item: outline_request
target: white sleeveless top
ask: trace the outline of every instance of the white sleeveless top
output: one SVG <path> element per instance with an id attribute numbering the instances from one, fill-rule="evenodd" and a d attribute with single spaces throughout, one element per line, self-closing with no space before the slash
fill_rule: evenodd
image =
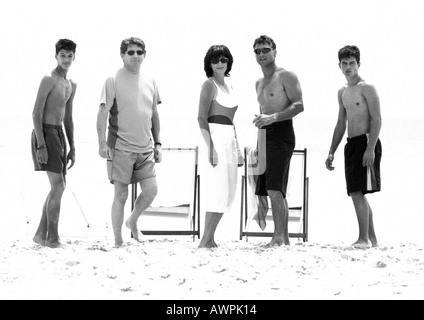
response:
<path id="1" fill-rule="evenodd" d="M 213 78 L 212 80 L 215 85 L 217 89 L 217 94 L 215 99 L 216 103 L 222 107 L 229 108 L 237 108 L 238 106 L 236 95 L 234 92 L 233 86 L 232 85 L 227 83 L 227 88 L 228 86 L 229 93 L 226 92 L 221 89 L 215 81 Z"/>

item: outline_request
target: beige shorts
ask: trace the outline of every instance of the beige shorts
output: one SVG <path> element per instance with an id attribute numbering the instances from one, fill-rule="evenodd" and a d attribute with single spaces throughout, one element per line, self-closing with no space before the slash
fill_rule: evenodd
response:
<path id="1" fill-rule="evenodd" d="M 112 160 L 107 160 L 107 165 L 108 177 L 111 183 L 117 181 L 127 185 L 134 183 L 140 182 L 140 181 L 156 177 L 155 168 L 154 152 L 153 151 L 146 153 L 134 153 L 115 149 Z"/>

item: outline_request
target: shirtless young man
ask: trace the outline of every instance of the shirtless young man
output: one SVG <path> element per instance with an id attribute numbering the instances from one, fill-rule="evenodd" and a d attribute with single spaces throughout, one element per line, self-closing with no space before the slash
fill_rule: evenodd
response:
<path id="1" fill-rule="evenodd" d="M 374 247 L 378 246 L 374 227 L 372 210 L 365 196 L 366 193 L 380 192 L 380 164 L 382 148 L 379 136 L 382 122 L 381 118 L 379 98 L 374 86 L 368 84 L 359 76 L 358 71 L 360 64 L 360 50 L 355 46 L 344 46 L 338 53 L 340 67 L 347 80 L 347 85 L 341 88 L 338 93 L 339 109 L 338 120 L 334 132 L 326 164 L 327 170 L 334 170 L 332 163 L 334 159 L 334 155 L 345 133 L 347 124 L 347 143 L 345 147 L 345 171 L 348 193 L 352 198 L 359 224 L 359 240 L 352 245 L 358 248 L 368 248 L 370 244 Z"/>
<path id="2" fill-rule="evenodd" d="M 275 42 L 269 36 L 260 36 L 253 44 L 257 62 L 261 67 L 264 77 L 256 81 L 256 90 L 261 113 L 255 116 L 253 123 L 260 129 L 266 129 L 266 165 L 265 172 L 258 178 L 256 191 L 257 195 L 270 197 L 275 228 L 273 237 L 267 247 L 278 245 L 290 245 L 288 229 L 288 217 L 289 211 L 286 196 L 290 162 L 295 146 L 295 136 L 292 119 L 304 110 L 301 87 L 297 77 L 294 73 L 277 66 L 275 61 L 277 52 Z M 260 144 L 257 152 L 261 152 Z"/>
<path id="3" fill-rule="evenodd" d="M 72 115 L 73 103 L 76 90 L 76 84 L 67 78 L 67 73 L 75 58 L 76 45 L 72 40 L 62 39 L 56 43 L 56 58 L 58 65 L 51 73 L 42 79 L 38 92 L 33 112 L 33 119 L 34 129 L 32 135 L 32 152 L 34 163 L 34 170 L 46 172 L 50 182 L 51 189 L 44 204 L 40 223 L 33 239 L 35 243 L 57 249 L 61 245 L 58 233 L 58 226 L 62 196 L 65 189 L 65 177 L 67 170 L 67 162 L 72 161 L 68 169 L 74 165 L 75 161 L 74 128 Z M 62 129 L 62 122 L 64 124 L 70 150 L 68 154 L 65 136 Z"/>

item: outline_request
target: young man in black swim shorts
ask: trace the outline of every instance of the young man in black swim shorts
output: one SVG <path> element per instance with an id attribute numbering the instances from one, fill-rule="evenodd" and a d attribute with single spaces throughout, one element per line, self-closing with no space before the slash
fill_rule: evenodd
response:
<path id="1" fill-rule="evenodd" d="M 283 245 L 289 245 L 288 220 L 288 207 L 286 196 L 290 162 L 295 146 L 295 137 L 292 119 L 304 110 L 301 87 L 297 77 L 294 73 L 277 66 L 275 61 L 277 53 L 275 42 L 269 37 L 262 36 L 255 40 L 253 47 L 257 62 L 261 66 L 264 77 L 256 81 L 256 90 L 261 113 L 255 116 L 253 123 L 260 129 L 266 130 L 266 151 L 262 151 L 262 146 L 258 145 L 258 152 L 265 152 L 266 159 L 265 172 L 258 177 L 256 195 L 270 196 L 275 228 L 273 238 L 267 246 Z"/>
<path id="2" fill-rule="evenodd" d="M 46 171 L 51 187 L 50 191 L 45 202 L 39 226 L 33 239 L 35 243 L 57 249 L 61 245 L 58 233 L 58 227 L 62 195 L 65 189 L 65 175 L 67 171 L 67 163 L 71 161 L 69 168 L 73 166 L 75 161 L 74 130 L 72 114 L 73 102 L 76 90 L 76 84 L 67 78 L 67 73 L 75 58 L 76 45 L 72 40 L 62 39 L 56 43 L 56 58 L 58 65 L 51 73 L 42 79 L 38 92 L 33 112 L 34 129 L 32 135 L 32 152 L 35 171 Z M 62 123 L 64 125 L 69 145 L 69 154 L 67 150 L 65 136 L 62 129 Z"/>
<path id="3" fill-rule="evenodd" d="M 339 111 L 338 120 L 334 131 L 332 142 L 326 162 L 326 168 L 331 171 L 335 169 L 332 164 L 334 158 L 334 154 L 344 135 L 347 125 L 348 137 L 344 152 L 345 156 L 345 172 L 348 194 L 352 198 L 359 224 L 359 238 L 352 246 L 359 248 L 368 248 L 370 244 L 374 247 L 378 246 L 373 220 L 373 213 L 367 200 L 365 194 L 381 191 L 380 164 L 382 149 L 379 137 L 381 126 L 381 116 L 379 98 L 374 86 L 368 84 L 359 76 L 358 71 L 360 64 L 360 50 L 355 46 L 346 46 L 339 50 L 339 65 L 347 80 L 347 84 L 338 91 Z"/>

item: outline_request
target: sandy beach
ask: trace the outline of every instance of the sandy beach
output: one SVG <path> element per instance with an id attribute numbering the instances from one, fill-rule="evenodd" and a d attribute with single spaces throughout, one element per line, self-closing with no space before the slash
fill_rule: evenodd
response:
<path id="1" fill-rule="evenodd" d="M 128 242 L 121 248 L 113 248 L 112 243 L 98 240 L 66 240 L 62 249 L 53 250 L 36 245 L 29 240 L 0 241 L 1 258 L 0 281 L 0 299 L 97 299 L 222 300 L 342 299 L 424 299 L 424 249 L 413 244 L 402 244 L 365 250 L 357 250 L 347 246 L 294 242 L 291 247 L 262 248 L 263 241 L 225 241 L 216 249 L 197 249 L 197 241 L 185 240 L 145 239 L 141 243 Z"/>
<path id="2" fill-rule="evenodd" d="M 423 1 L 409 0 L 398 2 L 360 0 L 355 6 L 362 9 L 359 24 L 346 27 L 346 12 L 352 12 L 352 3 L 332 0 L 296 2 L 267 0 L 259 5 L 256 1 L 218 1 L 212 4 L 196 0 L 172 1 L 75 1 L 71 5 L 51 0 L 35 1 L 18 0 L 0 3 L 0 37 L 9 49 L 0 51 L 2 115 L 0 119 L 0 176 L 2 180 L 0 199 L 0 300 L 25 299 L 59 299 L 203 300 L 368 299 L 424 299 L 424 249 L 422 199 L 423 195 L 424 121 L 421 72 L 424 65 L 417 63 L 424 54 L 424 45 L 415 39 L 423 38 Z M 114 248 L 110 214 L 114 187 L 107 181 L 105 160 L 99 157 L 96 125 L 100 94 L 104 81 L 123 65 L 118 46 L 127 36 L 138 36 L 144 39 L 149 50 L 142 68 L 157 80 L 163 102 L 160 107 L 162 144 L 169 148 L 200 147 L 199 168 L 201 179 L 201 230 L 204 225 L 208 162 L 197 119 L 200 88 L 205 79 L 203 58 L 207 48 L 214 44 L 224 44 L 230 47 L 235 59 L 231 75 L 239 95 L 239 107 L 234 121 L 241 147 L 256 146 L 257 131 L 252 122 L 259 109 L 255 88 L 256 81 L 263 75 L 252 51 L 253 40 L 262 34 L 272 36 L 278 44 L 278 64 L 296 73 L 302 86 L 305 112 L 295 118 L 296 149 L 308 149 L 307 175 L 310 179 L 308 243 L 292 239 L 290 247 L 262 248 L 269 238 L 239 239 L 241 189 L 238 185 L 233 211 L 221 220 L 215 239 L 221 247 L 214 249 L 198 249 L 199 240 L 188 237 L 143 237 L 141 244 L 134 242 L 125 234 L 123 248 Z M 369 196 L 380 247 L 364 250 L 353 249 L 350 245 L 358 238 L 358 223 L 351 199 L 346 195 L 342 142 L 335 156 L 335 171 L 331 173 L 324 167 L 338 113 L 337 91 L 346 82 L 338 66 L 337 51 L 346 44 L 356 44 L 362 49 L 361 75 L 379 91 L 383 121 L 380 137 L 383 145 L 382 170 L 382 192 Z M 41 78 L 56 66 L 53 43 L 64 36 L 78 43 L 76 59 L 68 77 L 78 84 L 73 111 L 75 130 L 76 164 L 68 173 L 59 226 L 63 247 L 54 250 L 36 245 L 32 240 L 49 187 L 45 173 L 34 172 L 30 149 L 30 138 L 33 127 L 32 112 Z M 181 191 L 181 183 L 165 194 L 183 202 L 176 191 Z M 257 15 L 262 5 L 268 8 L 266 21 Z M 165 219 L 161 224 L 166 228 L 175 227 L 173 219 Z M 122 13 L 124 8 L 138 15 L 135 20 Z M 23 42 L 17 50 L 12 47 L 19 41 Z M 125 216 L 130 215 L 129 200 Z M 185 174 L 179 165 L 174 170 Z M 171 183 L 160 182 L 161 188 Z"/>
<path id="3" fill-rule="evenodd" d="M 115 249 L 109 216 L 113 189 L 105 179 L 103 163 L 96 154 L 95 143 L 80 142 L 78 166 L 69 174 L 68 189 L 64 196 L 60 224 L 60 234 L 64 247 L 56 250 L 40 247 L 31 241 L 38 223 L 43 201 L 48 191 L 48 184 L 44 174 L 32 172 L 25 143 L 27 135 L 23 132 L 21 137 L 22 145 L 3 143 L 2 174 L 12 181 L 0 207 L 0 299 L 102 299 L 165 300 L 254 300 L 321 299 L 335 300 L 354 299 L 424 299 L 424 245 L 421 234 L 422 218 L 419 208 L 420 188 L 411 188 L 397 201 L 399 190 L 393 187 L 402 179 L 414 187 L 417 172 L 411 172 L 421 161 L 419 156 L 409 159 L 411 174 L 388 170 L 396 165 L 398 157 L 393 149 L 387 152 L 385 167 L 386 176 L 384 193 L 370 198 L 375 208 L 380 248 L 357 250 L 349 247 L 357 238 L 357 222 L 350 200 L 345 194 L 341 172 L 328 178 L 322 167 L 322 151 L 311 148 L 308 168 L 311 179 L 309 242 L 305 243 L 291 238 L 292 246 L 269 249 L 260 248 L 270 239 L 261 237 L 238 240 L 240 193 L 239 187 L 233 212 L 223 218 L 217 231 L 216 239 L 220 247 L 212 250 L 197 248 L 199 240 L 194 241 L 189 237 L 144 237 L 142 243 L 133 242 L 125 232 L 126 246 Z M 14 172 L 19 172 L 18 156 L 26 161 L 24 170 L 19 173 L 19 179 L 12 179 Z M 88 231 L 80 204 L 91 226 Z M 164 223 L 171 227 L 175 220 L 165 219 Z M 7 150 L 13 151 L 13 157 L 7 157 Z"/>

